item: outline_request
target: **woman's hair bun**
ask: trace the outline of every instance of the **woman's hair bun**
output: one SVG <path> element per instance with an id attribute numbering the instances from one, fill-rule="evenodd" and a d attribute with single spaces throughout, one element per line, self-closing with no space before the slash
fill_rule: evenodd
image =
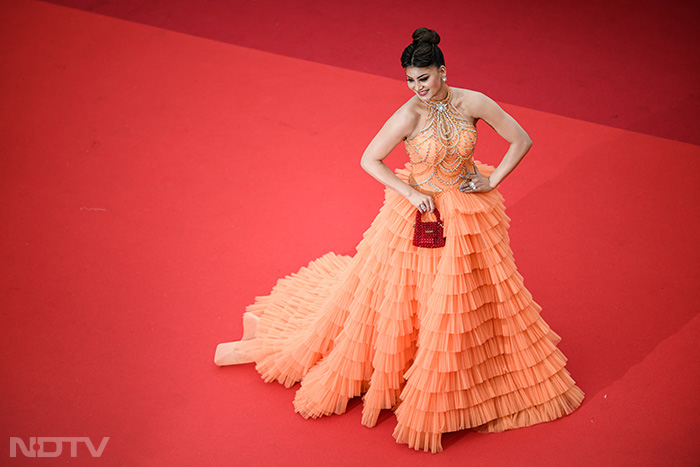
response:
<path id="1" fill-rule="evenodd" d="M 401 65 L 403 68 L 412 67 L 428 67 L 433 66 L 440 67 L 445 65 L 444 56 L 438 45 L 440 41 L 440 37 L 436 31 L 422 27 L 417 29 L 413 33 L 413 42 L 406 47 L 402 53 L 401 58 Z"/>
<path id="2" fill-rule="evenodd" d="M 435 31 L 424 27 L 420 27 L 413 32 L 412 36 L 414 45 L 415 44 L 420 42 L 424 42 L 437 45 L 440 41 L 440 35 Z"/>

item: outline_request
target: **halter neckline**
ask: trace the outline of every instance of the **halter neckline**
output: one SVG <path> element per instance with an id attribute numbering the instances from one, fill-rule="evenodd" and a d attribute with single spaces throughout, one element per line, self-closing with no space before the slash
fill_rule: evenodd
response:
<path id="1" fill-rule="evenodd" d="M 451 88 L 447 87 L 448 91 L 447 95 L 444 99 L 440 100 L 430 100 L 422 101 L 428 106 L 438 110 L 442 111 L 446 110 L 446 106 L 451 102 L 453 94 Z"/>

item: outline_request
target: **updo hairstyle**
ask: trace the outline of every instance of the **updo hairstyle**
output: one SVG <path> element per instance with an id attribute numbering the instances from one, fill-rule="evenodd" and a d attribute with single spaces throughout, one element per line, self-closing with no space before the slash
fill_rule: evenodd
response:
<path id="1" fill-rule="evenodd" d="M 440 41 L 440 37 L 436 31 L 423 27 L 415 30 L 412 34 L 413 42 L 405 48 L 401 56 L 401 64 L 402 68 L 413 67 L 423 68 L 435 65 L 438 68 L 445 65 L 444 55 L 438 46 Z"/>

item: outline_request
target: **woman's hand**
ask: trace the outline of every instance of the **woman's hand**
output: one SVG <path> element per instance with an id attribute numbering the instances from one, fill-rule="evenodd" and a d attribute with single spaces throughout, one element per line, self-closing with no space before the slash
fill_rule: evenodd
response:
<path id="1" fill-rule="evenodd" d="M 410 193 L 407 198 L 410 203 L 423 212 L 433 211 L 435 208 L 434 200 L 431 196 L 424 194 L 414 189 Z"/>
<path id="2" fill-rule="evenodd" d="M 465 178 L 460 185 L 460 191 L 467 193 L 480 193 L 488 192 L 494 189 L 488 177 L 484 177 L 479 171 L 477 166 L 474 165 L 475 172 L 468 175 L 469 178 Z"/>

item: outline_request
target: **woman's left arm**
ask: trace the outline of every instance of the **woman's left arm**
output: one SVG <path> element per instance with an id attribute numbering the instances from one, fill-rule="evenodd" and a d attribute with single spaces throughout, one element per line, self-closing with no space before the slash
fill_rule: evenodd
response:
<path id="1" fill-rule="evenodd" d="M 503 138 L 510 143 L 510 147 L 497 167 L 488 178 L 480 177 L 484 180 L 476 180 L 476 188 L 464 190 L 470 192 L 487 192 L 497 187 L 517 166 L 532 146 L 532 140 L 516 120 L 507 113 L 493 100 L 481 93 L 475 92 L 470 97 L 468 105 L 471 117 L 483 120 L 497 132 Z"/>

